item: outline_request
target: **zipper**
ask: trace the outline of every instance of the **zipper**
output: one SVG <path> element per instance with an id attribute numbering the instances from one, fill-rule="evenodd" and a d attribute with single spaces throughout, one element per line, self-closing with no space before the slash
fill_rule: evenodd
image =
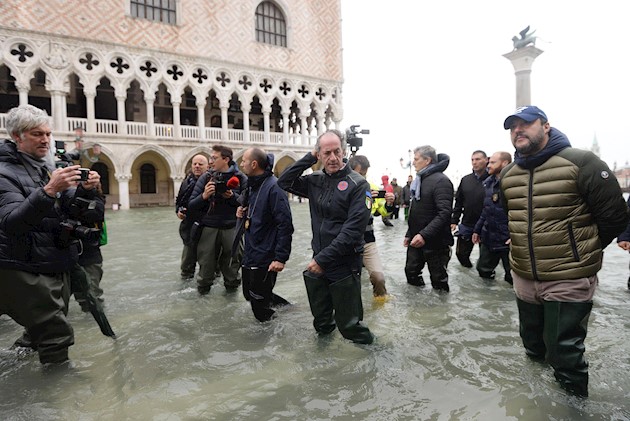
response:
<path id="1" fill-rule="evenodd" d="M 579 254 L 577 248 L 577 246 L 573 229 L 572 222 L 568 224 L 568 230 L 571 248 L 572 250 L 573 256 L 576 262 L 579 261 Z"/>
<path id="2" fill-rule="evenodd" d="M 529 170 L 530 173 L 528 189 L 528 240 L 530 257 L 532 268 L 532 272 L 534 280 L 538 281 L 536 266 L 536 259 L 534 253 L 533 238 L 532 234 L 533 212 L 533 187 L 534 169 Z"/>

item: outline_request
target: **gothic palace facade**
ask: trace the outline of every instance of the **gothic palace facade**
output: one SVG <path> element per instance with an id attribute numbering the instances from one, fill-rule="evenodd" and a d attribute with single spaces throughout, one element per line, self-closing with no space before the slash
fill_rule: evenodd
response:
<path id="1" fill-rule="evenodd" d="M 0 4 L 0 137 L 6 137 L 5 116 L 9 108 L 28 103 L 47 110 L 52 119 L 53 135 L 72 151 L 76 127 L 84 130 L 84 164 L 100 172 L 109 203 L 119 203 L 122 208 L 172 204 L 193 156 L 199 153 L 209 154 L 211 146 L 219 143 L 233 148 L 237 163 L 248 146 L 259 146 L 276 155 L 276 174 L 312 148 L 317 135 L 329 128 L 338 128 L 342 118 L 342 58 L 340 0 L 150 0 L 68 1 L 3 0 Z M 99 143 L 101 152 L 97 160 L 92 148 Z"/>

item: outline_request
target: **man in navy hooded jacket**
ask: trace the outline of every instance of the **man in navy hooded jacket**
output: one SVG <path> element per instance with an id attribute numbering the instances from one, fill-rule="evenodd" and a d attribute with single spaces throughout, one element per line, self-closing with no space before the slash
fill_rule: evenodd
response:
<path id="1" fill-rule="evenodd" d="M 248 177 L 248 186 L 241 198 L 241 205 L 237 210 L 237 217 L 240 218 L 245 237 L 244 251 L 242 265 L 243 296 L 250 302 L 252 310 L 258 321 L 263 322 L 275 317 L 275 312 L 272 307 L 290 303 L 273 292 L 278 272 L 282 271 L 290 255 L 292 236 L 294 229 L 287 195 L 277 184 L 277 180 L 272 171 L 274 160 L 274 154 L 267 154 L 259 148 L 249 148 L 244 152 L 240 168 Z M 238 235 L 235 242 L 241 241 Z"/>

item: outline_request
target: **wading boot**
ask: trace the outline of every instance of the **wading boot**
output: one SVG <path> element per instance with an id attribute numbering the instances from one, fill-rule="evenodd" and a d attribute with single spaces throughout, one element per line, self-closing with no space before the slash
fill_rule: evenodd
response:
<path id="1" fill-rule="evenodd" d="M 584 357 L 585 348 L 584 343 L 587 332 L 587 325 L 592 307 L 592 302 L 544 302 L 545 320 L 545 328 L 544 335 L 547 348 L 548 361 L 554 369 L 554 375 L 561 387 L 571 394 L 583 397 L 588 397 L 588 363 Z"/>
<path id="2" fill-rule="evenodd" d="M 330 284 L 330 291 L 332 295 L 332 300 L 335 313 L 334 317 L 339 330 L 344 337 L 356 343 L 365 344 L 371 344 L 374 340 L 374 336 L 366 325 L 362 323 L 363 315 L 363 310 L 361 298 L 361 291 L 360 276 L 352 275 L 343 279 Z"/>
<path id="3" fill-rule="evenodd" d="M 319 278 L 315 276 L 308 271 L 304 271 L 303 275 L 307 292 L 311 312 L 314 318 L 313 325 L 318 334 L 323 335 L 331 333 L 336 327 L 333 315 L 333 303 L 327 280 L 323 278 Z"/>
<path id="4" fill-rule="evenodd" d="M 543 305 L 529 303 L 517 298 L 516 299 L 519 315 L 519 330 L 522 341 L 526 351 L 527 356 L 534 360 L 541 362 L 545 361 L 546 348 L 543 336 L 544 324 L 544 309 Z"/>

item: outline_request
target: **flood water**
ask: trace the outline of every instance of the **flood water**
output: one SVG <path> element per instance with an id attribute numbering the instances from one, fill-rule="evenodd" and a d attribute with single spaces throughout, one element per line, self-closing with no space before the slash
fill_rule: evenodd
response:
<path id="1" fill-rule="evenodd" d="M 614 244 L 608 247 L 586 341 L 590 370 L 590 398 L 582 400 L 569 396 L 555 383 L 551 367 L 530 361 L 524 353 L 518 333 L 518 319 L 513 290 L 502 279 L 502 269 L 498 268 L 498 281 L 483 281 L 453 258 L 449 266 L 451 293 L 444 295 L 407 285 L 403 273 L 405 254 L 402 242 L 406 227 L 401 219 L 388 229 L 379 220 L 374 223 L 391 298 L 385 303 L 373 301 L 367 273 L 363 273 L 365 320 L 378 338 L 374 345 L 356 345 L 343 339 L 337 331 L 325 338 L 316 337 L 301 274 L 311 256 L 308 204 L 293 203 L 295 232 L 291 258 L 278 280 L 275 291 L 295 305 L 279 312 L 279 318 L 263 324 L 257 322 L 240 292 L 228 294 L 219 280 L 207 296 L 199 297 L 195 284 L 179 280 L 179 259 L 182 246 L 178 234 L 178 221 L 171 207 L 107 212 L 109 244 L 103 247 L 106 312 L 118 337 L 115 341 L 102 335 L 92 317 L 81 312 L 77 302 L 71 301 L 69 318 L 75 330 L 75 345 L 69 349 L 74 367 L 58 370 L 43 369 L 35 354 L 19 355 L 9 348 L 22 329 L 6 316 L 0 317 L 0 420 L 489 420 L 630 420 L 630 294 L 626 287 L 629 255 Z"/>

